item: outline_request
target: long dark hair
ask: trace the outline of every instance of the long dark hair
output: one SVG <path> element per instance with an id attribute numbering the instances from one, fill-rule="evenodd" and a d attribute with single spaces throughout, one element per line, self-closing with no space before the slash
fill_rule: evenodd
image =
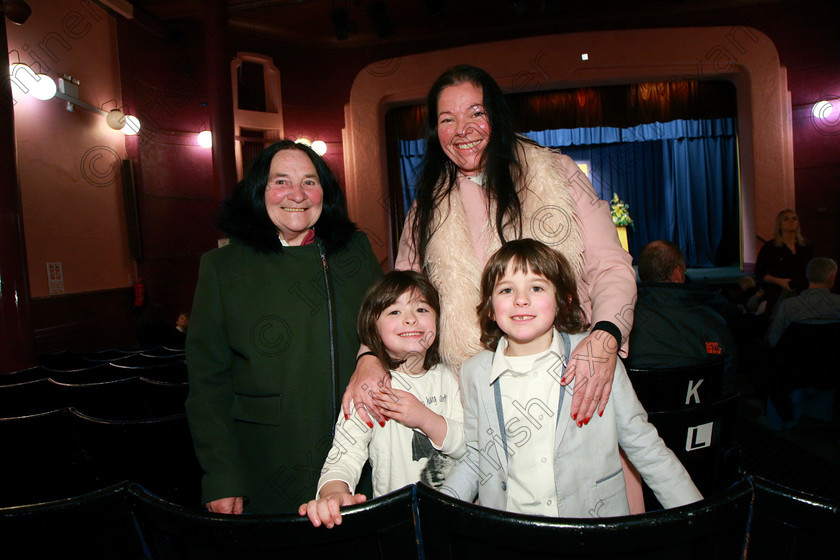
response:
<path id="1" fill-rule="evenodd" d="M 261 253 L 281 253 L 282 249 L 278 229 L 269 217 L 265 204 L 265 192 L 272 159 L 279 151 L 295 149 L 307 155 L 315 167 L 323 192 L 323 206 L 321 214 L 314 227 L 317 237 L 323 241 L 327 253 L 333 253 L 345 247 L 358 227 L 350 220 L 347 210 L 346 201 L 336 178 L 323 159 L 308 146 L 289 140 L 282 140 L 272 144 L 256 156 L 244 178 L 236 187 L 231 197 L 223 204 L 216 223 L 219 228 L 231 237 Z"/>
<path id="2" fill-rule="evenodd" d="M 537 240 L 527 238 L 508 242 L 490 257 L 483 271 L 480 285 L 481 293 L 481 302 L 477 308 L 482 344 L 494 352 L 503 333 L 493 317 L 493 307 L 492 298 L 497 283 L 504 276 L 510 264 L 513 272 L 531 272 L 544 277 L 554 285 L 557 310 L 554 325 L 557 330 L 571 334 L 585 331 L 588 327 L 583 310 L 579 301 L 575 276 L 567 259 L 560 253 Z"/>
<path id="3" fill-rule="evenodd" d="M 408 359 L 400 361 L 391 358 L 386 349 L 377 328 L 376 323 L 383 311 L 398 300 L 401 295 L 408 291 L 417 291 L 436 314 L 436 329 L 439 335 L 440 306 L 438 292 L 423 274 L 413 271 L 394 270 L 385 274 L 369 288 L 362 303 L 357 322 L 357 333 L 361 342 L 370 348 L 388 369 L 395 369 Z M 422 369 L 427 370 L 440 363 L 439 344 L 439 336 L 428 345 Z"/>
<path id="4" fill-rule="evenodd" d="M 424 264 L 426 250 L 430 239 L 435 232 L 430 229 L 436 207 L 451 194 L 457 182 L 458 168 L 447 156 L 441 146 L 437 135 L 438 101 L 441 93 L 445 88 L 466 83 L 470 83 L 482 89 L 484 110 L 490 123 L 490 136 L 482 156 L 482 164 L 488 196 L 496 202 L 496 229 L 501 242 L 505 242 L 504 229 L 512 225 L 517 237 L 522 236 L 522 208 L 516 187 L 524 173 L 516 153 L 519 141 L 514 133 L 511 114 L 500 87 L 486 71 L 470 65 L 459 65 L 444 72 L 433 84 L 427 96 L 427 129 L 425 141 L 426 148 L 418 183 L 413 228 L 420 263 Z"/>

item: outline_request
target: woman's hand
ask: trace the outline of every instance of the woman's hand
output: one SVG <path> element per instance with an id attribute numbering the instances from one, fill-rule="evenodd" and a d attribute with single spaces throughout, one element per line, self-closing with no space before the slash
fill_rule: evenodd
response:
<path id="1" fill-rule="evenodd" d="M 602 330 L 595 330 L 579 343 L 571 354 L 562 383 L 566 386 L 574 377 L 575 383 L 571 412 L 571 417 L 580 427 L 588 423 L 597 410 L 598 414 L 602 415 L 610 396 L 619 346 L 612 335 Z"/>
<path id="2" fill-rule="evenodd" d="M 790 286 L 791 278 L 782 278 L 773 276 L 769 274 L 766 274 L 763 279 L 766 282 L 772 283 L 777 285 L 786 290 L 791 290 Z"/>
<path id="3" fill-rule="evenodd" d="M 389 388 L 391 380 L 390 373 L 383 368 L 379 359 L 371 355 L 365 355 L 359 359 L 355 370 L 342 399 L 342 407 L 346 420 L 351 415 L 354 402 L 359 417 L 370 427 L 374 427 L 370 416 L 382 426 L 384 426 L 384 420 L 383 413 L 378 407 L 372 395 L 379 391 L 380 387 Z"/>
<path id="4" fill-rule="evenodd" d="M 232 514 L 238 515 L 243 513 L 243 497 L 239 496 L 240 497 L 232 497 L 222 498 L 205 503 L 207 510 L 213 513 Z"/>
<path id="5" fill-rule="evenodd" d="M 322 487 L 322 496 L 320 499 L 312 500 L 300 506 L 298 511 L 300 516 L 308 516 L 314 527 L 323 525 L 330 529 L 336 525 L 340 525 L 342 521 L 340 507 L 358 504 L 362 503 L 366 501 L 366 496 L 362 494 L 353 495 L 349 493 L 347 487 L 343 482 L 335 481 L 331 481 Z M 323 490 L 332 484 L 340 484 L 342 488 L 326 495 Z"/>

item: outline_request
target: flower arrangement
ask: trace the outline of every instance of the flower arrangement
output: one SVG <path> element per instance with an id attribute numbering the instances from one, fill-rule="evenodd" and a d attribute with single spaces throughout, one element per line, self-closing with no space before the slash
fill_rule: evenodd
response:
<path id="1" fill-rule="evenodd" d="M 613 223 L 617 226 L 630 226 L 634 228 L 634 223 L 629 213 L 629 204 L 626 203 L 619 199 L 618 195 L 614 193 L 610 203 L 611 209 L 611 215 Z"/>

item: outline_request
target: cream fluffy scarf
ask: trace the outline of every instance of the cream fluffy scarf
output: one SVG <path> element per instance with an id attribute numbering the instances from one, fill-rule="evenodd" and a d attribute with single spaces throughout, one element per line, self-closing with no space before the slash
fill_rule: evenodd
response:
<path id="1" fill-rule="evenodd" d="M 425 265 L 425 271 L 441 295 L 440 348 L 442 359 L 457 372 L 462 363 L 482 350 L 476 309 L 480 301 L 480 281 L 483 263 L 500 247 L 495 221 L 495 202 L 490 200 L 489 219 L 485 226 L 491 239 L 487 255 L 480 261 L 475 253 L 460 196 L 456 190 L 439 204 L 430 229 L 433 233 L 427 247 Z M 519 186 L 522 214 L 523 237 L 537 239 L 559 251 L 568 259 L 579 280 L 583 275 L 582 241 L 576 206 L 568 179 L 563 174 L 557 161 L 557 155 L 547 148 L 519 143 L 519 155 L 526 173 L 524 184 Z M 505 232 L 506 239 L 516 238 L 513 228 Z"/>

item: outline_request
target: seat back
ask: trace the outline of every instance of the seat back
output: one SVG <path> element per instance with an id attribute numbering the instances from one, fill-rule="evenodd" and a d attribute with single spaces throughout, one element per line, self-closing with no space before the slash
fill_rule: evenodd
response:
<path id="1" fill-rule="evenodd" d="M 792 322 L 785 330 L 771 354 L 771 368 L 785 380 L 785 388 L 792 390 L 805 387 L 828 388 L 840 388 L 840 362 L 836 358 L 834 347 L 840 340 L 840 322 L 813 324 Z M 793 371 L 796 375 L 788 375 Z"/>
<path id="2" fill-rule="evenodd" d="M 73 410 L 75 427 L 81 447 L 94 464 L 102 484 L 112 484 L 126 480 L 137 482 L 158 496 L 173 503 L 196 508 L 200 507 L 200 485 L 202 472 L 195 455 L 192 441 L 184 412 L 170 417 L 137 420 L 112 420 L 91 418 Z"/>
<path id="3" fill-rule="evenodd" d="M 704 404 L 717 400 L 722 396 L 724 360 L 716 360 L 696 365 L 673 368 L 627 368 L 628 374 L 638 398 L 647 411 L 666 410 Z"/>
<path id="4" fill-rule="evenodd" d="M 736 558 L 741 556 L 752 493 L 750 482 L 742 481 L 726 491 L 709 499 L 679 508 L 634 516 L 592 519 L 551 518 L 507 513 L 456 500 L 422 485 L 417 486 L 417 505 L 423 552 L 426 558 L 459 560 L 476 559 L 483 560 L 521 558 L 536 559 L 561 558 L 568 559 L 691 559 Z"/>
<path id="5" fill-rule="evenodd" d="M 49 379 L 43 378 L 35 380 L 27 381 L 16 384 L 0 386 L 0 418 L 17 418 L 42 414 L 70 406 L 65 397 Z"/>
<path id="6" fill-rule="evenodd" d="M 649 412 L 649 421 L 653 424 L 668 447 L 672 450 L 688 471 L 697 487 L 704 496 L 711 496 L 729 486 L 737 476 L 737 447 L 735 443 L 735 429 L 737 418 L 738 395 L 731 395 L 720 400 L 688 408 L 654 412 Z M 645 484 L 645 499 L 648 510 L 654 507 L 661 507 Z"/>
<path id="7" fill-rule="evenodd" d="M 832 501 L 785 487 L 770 481 L 756 477 L 754 481 L 755 495 L 751 520 L 747 559 L 807 559 L 837 557 L 840 553 L 840 502 Z"/>
<path id="8" fill-rule="evenodd" d="M 412 513 L 412 487 L 408 487 L 378 499 L 343 510 L 343 523 L 330 530 L 313 527 L 308 518 L 293 514 L 271 516 L 263 515 L 228 516 L 187 509 L 170 504 L 137 485 L 130 485 L 129 492 L 141 531 L 154 557 L 164 559 L 199 558 L 206 560 L 301 558 L 332 558 L 344 560 L 359 559 L 371 560 L 380 559 L 409 560 L 417 557 L 417 546 Z"/>
<path id="9" fill-rule="evenodd" d="M 90 459 L 81 448 L 70 411 L 63 409 L 46 413 L 18 418 L 0 419 L 0 436 L 3 458 L 0 462 L 0 507 L 34 504 L 80 495 L 101 488 L 95 469 Z"/>
<path id="10" fill-rule="evenodd" d="M 143 560 L 149 558 L 136 529 L 124 483 L 77 496 L 35 505 L 7 508 L 0 507 L 0 531 L 4 553 L 13 558 L 16 553 L 25 553 L 25 558 L 70 558 L 132 560 Z"/>

